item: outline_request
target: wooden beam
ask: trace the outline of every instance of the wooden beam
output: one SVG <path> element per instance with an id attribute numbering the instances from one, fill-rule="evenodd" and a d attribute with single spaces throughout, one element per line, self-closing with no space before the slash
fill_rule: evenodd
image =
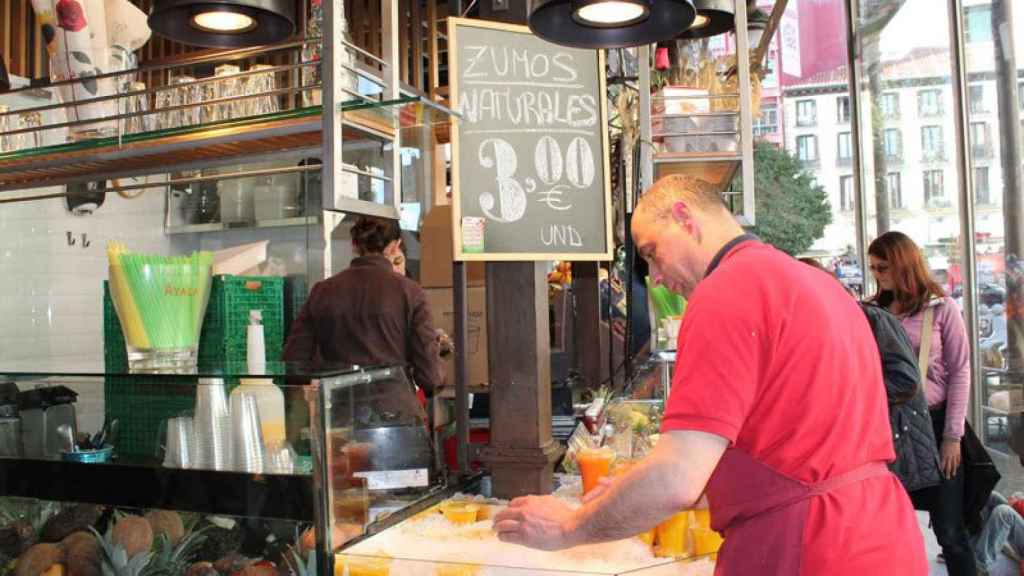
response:
<path id="1" fill-rule="evenodd" d="M 598 262 L 572 262 L 573 294 L 575 301 L 574 337 L 575 349 L 575 367 L 581 375 L 586 386 L 596 390 L 600 385 L 602 380 L 603 356 L 601 352 L 601 319 Z"/>
<path id="2" fill-rule="evenodd" d="M 427 15 L 429 38 L 429 71 L 430 77 L 427 91 L 433 98 L 439 85 L 439 37 L 437 4 L 439 0 L 427 0 Z"/>
<path id="3" fill-rule="evenodd" d="M 751 59 L 752 66 L 757 69 L 761 69 L 772 39 L 776 32 L 782 16 L 788 4 L 788 0 L 776 0 L 765 31 Z"/>
<path id="4" fill-rule="evenodd" d="M 551 415 L 550 344 L 546 262 L 501 262 L 487 264 L 487 301 L 489 325 L 503 327 L 488 333 L 490 388 L 490 444 L 481 451 L 481 457 L 492 472 L 493 495 L 498 498 L 509 498 L 530 494 L 546 494 L 552 491 L 554 463 L 561 454 L 561 446 L 551 438 Z"/>

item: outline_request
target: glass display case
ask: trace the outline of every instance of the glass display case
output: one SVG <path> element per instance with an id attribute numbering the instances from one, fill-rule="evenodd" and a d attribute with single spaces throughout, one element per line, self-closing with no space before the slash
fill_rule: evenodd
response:
<path id="1" fill-rule="evenodd" d="M 1 367 L 0 398 L 0 522 L 0 565 L 11 571 L 21 562 L 37 562 L 62 565 L 65 571 L 86 564 L 121 574 L 244 573 L 329 574 L 351 574 L 656 574 L 672 563 L 689 563 L 694 574 L 711 574 L 714 565 L 708 558 L 660 558 L 639 538 L 556 553 L 530 551 L 498 541 L 489 519 L 507 503 L 489 498 L 489 483 L 483 477 L 448 478 L 439 464 L 428 431 L 428 417 L 402 367 L 310 366 L 272 362 L 262 374 L 250 374 L 241 363 L 202 363 L 190 374 L 146 374 L 109 370 L 100 363 L 72 361 Z M 282 431 L 237 400 L 240 380 L 251 386 L 253 377 L 280 391 L 287 423 Z M 566 476 L 557 495 L 578 502 L 579 482 Z M 130 396 L 114 394 L 111 386 L 130 387 Z"/>

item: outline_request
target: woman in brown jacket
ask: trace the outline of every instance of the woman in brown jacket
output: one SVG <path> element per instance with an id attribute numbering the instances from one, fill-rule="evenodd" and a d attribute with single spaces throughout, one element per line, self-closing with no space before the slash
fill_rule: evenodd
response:
<path id="1" fill-rule="evenodd" d="M 442 384 L 442 370 L 437 339 L 425 293 L 417 283 L 394 272 L 392 259 L 400 250 L 400 229 L 397 221 L 362 215 L 352 227 L 352 243 L 357 256 L 347 269 L 315 285 L 291 328 L 283 353 L 284 360 L 305 362 L 318 361 L 366 366 L 379 365 L 408 365 L 416 384 L 429 395 Z"/>

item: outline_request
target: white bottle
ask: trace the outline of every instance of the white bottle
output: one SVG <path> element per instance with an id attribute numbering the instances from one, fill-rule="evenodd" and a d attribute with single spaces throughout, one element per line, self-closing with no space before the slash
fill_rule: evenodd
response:
<path id="1" fill-rule="evenodd" d="M 236 407 L 241 405 L 243 393 L 256 397 L 261 426 L 262 437 L 265 446 L 270 450 L 284 443 L 286 437 L 284 395 L 271 379 L 243 378 L 239 386 L 231 392 L 231 414 L 240 413 Z M 264 374 L 266 370 L 265 347 L 261 310 L 250 310 L 250 322 L 247 328 L 247 367 L 250 375 Z"/>

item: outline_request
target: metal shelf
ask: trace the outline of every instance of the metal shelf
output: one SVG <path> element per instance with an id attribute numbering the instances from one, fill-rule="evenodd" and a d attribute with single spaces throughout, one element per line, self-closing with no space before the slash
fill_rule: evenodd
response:
<path id="1" fill-rule="evenodd" d="M 234 472 L 164 468 L 156 461 L 130 460 L 121 459 L 112 463 L 90 464 L 62 461 L 2 458 L 0 462 L 0 493 L 7 497 L 25 497 L 51 501 L 85 503 L 119 507 L 164 509 L 243 517 L 255 517 L 312 522 L 314 518 L 313 507 L 313 479 L 308 475 L 251 474 Z"/>
<path id="2" fill-rule="evenodd" d="M 64 144 L 0 154 L 0 192 L 152 174 L 162 174 L 186 168 L 192 170 L 242 163 L 262 158 L 320 156 L 322 141 L 321 107 L 311 107 L 237 120 Z M 423 97 L 407 96 L 380 102 L 350 101 L 340 107 L 345 140 L 393 140 L 401 130 L 449 120 L 456 113 Z M 32 194 L 18 194 L 18 201 L 36 200 Z"/>
<path id="3" fill-rule="evenodd" d="M 738 152 L 707 152 L 693 153 L 667 152 L 653 154 L 654 174 L 655 179 L 672 174 L 684 174 L 702 179 L 723 190 L 731 183 L 742 163 L 742 154 Z"/>

